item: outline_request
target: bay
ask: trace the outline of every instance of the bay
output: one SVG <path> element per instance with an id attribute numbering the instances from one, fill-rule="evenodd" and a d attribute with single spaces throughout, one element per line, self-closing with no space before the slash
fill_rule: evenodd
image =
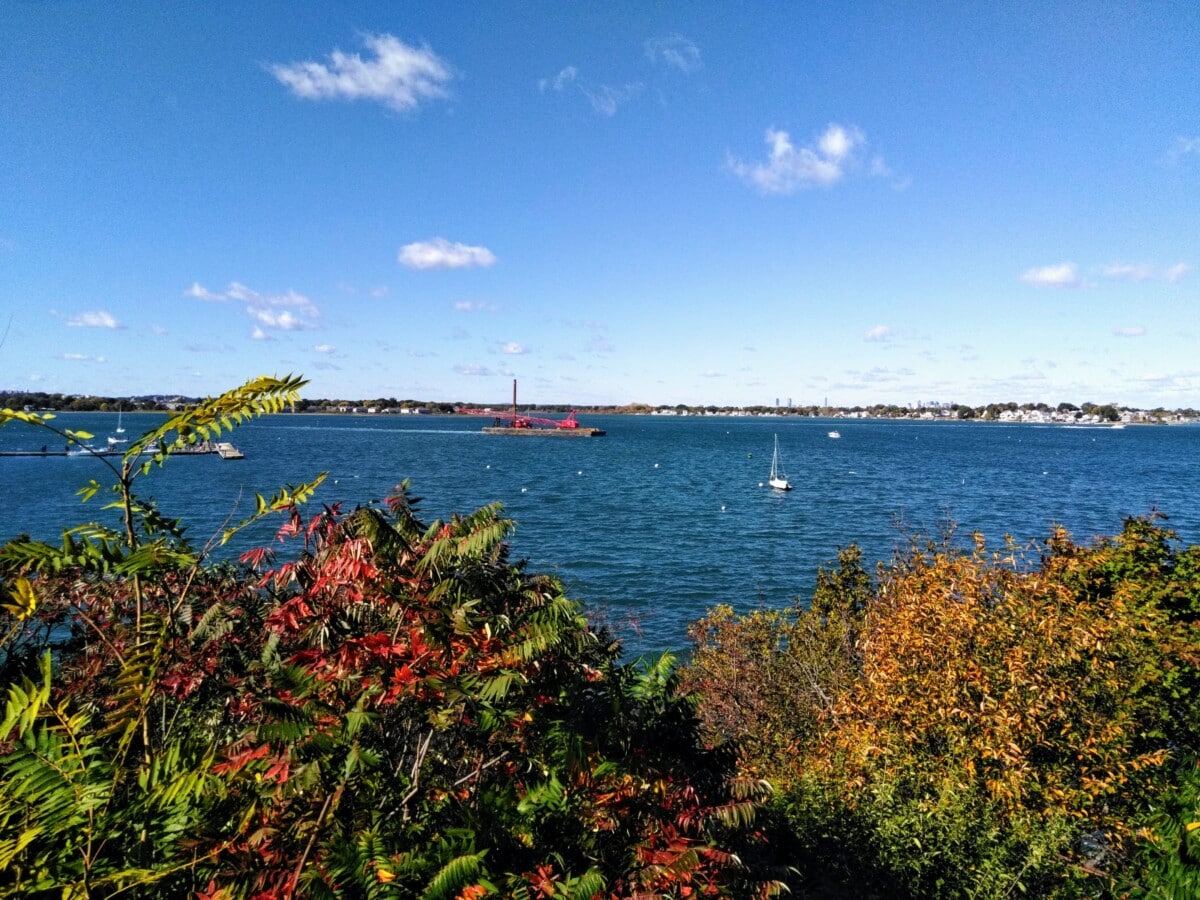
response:
<path id="1" fill-rule="evenodd" d="M 571 595 L 619 633 L 629 656 L 687 647 L 686 626 L 716 604 L 727 603 L 739 610 L 783 606 L 811 592 L 818 566 L 835 558 L 838 548 L 856 542 L 870 561 L 886 560 L 912 531 L 937 533 L 956 522 L 960 538 L 977 529 L 996 545 L 1008 534 L 1022 545 L 1047 536 L 1053 524 L 1065 526 L 1079 541 L 1118 532 L 1125 517 L 1159 510 L 1186 543 L 1199 543 L 1200 426 L 1077 428 L 998 423 L 736 417 L 585 416 L 609 434 L 595 439 L 517 438 L 483 435 L 478 419 L 437 416 L 275 415 L 241 427 L 230 436 L 247 458 L 224 462 L 213 456 L 177 458 L 142 482 L 142 492 L 187 523 L 196 543 L 253 511 L 253 496 L 330 472 L 314 502 L 352 506 L 380 500 L 406 477 L 426 522 L 498 500 L 518 525 L 511 541 L 514 557 L 560 577 Z M 72 457 L 5 457 L 0 459 L 4 504 L 0 520 L 0 541 L 21 533 L 56 541 L 62 527 L 101 517 L 102 495 L 83 508 L 74 492 L 90 479 L 111 483 L 101 460 Z M 60 414 L 55 424 L 95 432 L 101 445 L 116 423 L 115 414 Z M 48 441 L 34 430 L 15 423 L 0 430 L 0 450 L 36 449 Z M 782 494 L 765 486 L 776 434 L 794 491 Z M 231 552 L 271 541 L 274 525 L 241 536 Z M 154 425 L 158 416 L 125 413 L 126 438 Z"/>

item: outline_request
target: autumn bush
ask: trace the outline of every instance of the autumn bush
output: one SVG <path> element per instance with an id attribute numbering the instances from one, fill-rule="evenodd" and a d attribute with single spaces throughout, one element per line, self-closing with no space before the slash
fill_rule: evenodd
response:
<path id="1" fill-rule="evenodd" d="M 1200 547 L 1179 548 L 1173 534 L 1152 518 L 1135 518 L 1115 537 L 1080 546 L 1060 529 L 1030 556 L 1009 545 L 993 553 L 978 536 L 968 550 L 949 542 L 915 541 L 869 578 L 854 550 L 842 553 L 837 568 L 822 573 L 813 602 L 785 613 L 715 611 L 695 626 L 696 652 L 683 681 L 706 697 L 700 710 L 711 738 L 739 740 L 744 770 L 777 783 L 801 871 L 837 873 L 883 895 L 1001 897 L 1018 892 L 1044 896 L 1096 895 L 1124 885 L 1152 885 L 1157 877 L 1146 863 L 1156 830 L 1142 827 L 1182 790 L 1180 762 L 1200 746 L 1196 699 L 1200 660 L 1196 612 L 1200 611 Z"/>
<path id="2" fill-rule="evenodd" d="M 7 690 L 0 736 L 0 896 L 264 898 L 289 897 L 742 897 L 772 894 L 780 885 L 755 862 L 759 841 L 752 821 L 769 788 L 762 780 L 738 775 L 731 752 L 701 739 L 693 701 L 679 690 L 672 660 L 637 666 L 620 663 L 618 646 L 590 626 L 556 580 L 509 559 L 506 539 L 513 526 L 495 505 L 444 521 L 422 522 L 418 501 L 403 484 L 386 503 L 343 512 L 331 505 L 305 518 L 300 510 L 321 479 L 257 499 L 255 513 L 217 539 L 267 515 L 282 514 L 281 545 L 251 552 L 237 565 L 215 564 L 187 539 L 184 526 L 141 497 L 136 482 L 183 447 L 296 399 L 301 380 L 263 378 L 174 416 L 140 439 L 111 467 L 116 527 L 94 522 L 65 532 L 60 546 L 20 537 L 0 549 L 0 667 Z M 59 428 L 48 417 L 4 409 L 0 422 L 23 422 L 82 444 L 91 436 Z"/>

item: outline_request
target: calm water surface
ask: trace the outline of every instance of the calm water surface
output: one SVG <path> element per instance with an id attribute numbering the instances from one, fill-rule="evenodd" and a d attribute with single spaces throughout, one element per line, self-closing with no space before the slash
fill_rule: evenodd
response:
<path id="1" fill-rule="evenodd" d="M 167 513 L 184 517 L 197 541 L 253 509 L 253 495 L 330 472 L 316 500 L 352 505 L 380 499 L 407 477 L 426 522 L 500 500 L 517 525 L 512 548 L 536 570 L 556 572 L 574 596 L 617 627 L 631 654 L 686 647 L 686 626 L 715 604 L 783 606 L 811 591 L 818 565 L 835 557 L 838 547 L 857 542 L 870 560 L 886 559 L 908 530 L 939 531 L 948 520 L 998 541 L 1008 534 L 1023 542 L 1044 537 L 1053 524 L 1065 525 L 1079 540 L 1118 531 L 1123 517 L 1161 510 L 1186 543 L 1200 543 L 1200 515 L 1194 495 L 1200 480 L 1200 426 L 1093 428 L 967 423 L 748 418 L 589 417 L 609 435 L 598 439 L 509 438 L 480 434 L 480 420 L 452 417 L 282 416 L 240 427 L 231 437 L 248 458 L 224 463 L 215 457 L 177 458 L 142 484 Z M 4 500 L 0 541 L 25 531 L 41 539 L 56 539 L 62 526 L 102 516 L 99 497 L 83 508 L 73 492 L 93 477 L 107 485 L 103 464 L 85 458 L 0 458 Z M 784 494 L 764 487 L 776 433 L 794 491 Z M 12 424 L 0 430 L 0 449 L 34 449 L 48 441 L 29 428 Z M 116 424 L 112 414 L 63 414 L 55 422 L 106 436 Z M 158 421 L 151 415 L 125 415 L 128 437 Z M 241 545 L 267 542 L 272 529 L 262 529 Z"/>

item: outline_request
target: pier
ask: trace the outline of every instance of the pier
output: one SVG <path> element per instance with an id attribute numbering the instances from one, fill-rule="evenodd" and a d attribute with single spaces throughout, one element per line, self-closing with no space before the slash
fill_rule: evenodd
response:
<path id="1" fill-rule="evenodd" d="M 51 449 L 45 447 L 35 450 L 0 451 L 0 457 L 90 457 L 94 456 L 107 457 L 123 457 L 126 451 L 116 447 L 93 447 L 76 446 L 69 449 Z M 183 456 L 215 455 L 224 460 L 240 460 L 245 458 L 244 453 L 230 442 L 202 442 L 194 445 L 188 445 L 174 450 L 172 455 Z M 142 454 L 153 454 L 155 450 L 148 448 Z"/>

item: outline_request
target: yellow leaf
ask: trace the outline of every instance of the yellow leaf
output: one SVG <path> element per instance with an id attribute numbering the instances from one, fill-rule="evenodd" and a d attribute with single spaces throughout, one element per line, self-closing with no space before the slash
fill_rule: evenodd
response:
<path id="1" fill-rule="evenodd" d="M 22 577 L 15 580 L 11 594 L 15 602 L 3 604 L 4 608 L 22 621 L 26 619 L 33 614 L 37 606 L 37 599 L 30 581 Z"/>

